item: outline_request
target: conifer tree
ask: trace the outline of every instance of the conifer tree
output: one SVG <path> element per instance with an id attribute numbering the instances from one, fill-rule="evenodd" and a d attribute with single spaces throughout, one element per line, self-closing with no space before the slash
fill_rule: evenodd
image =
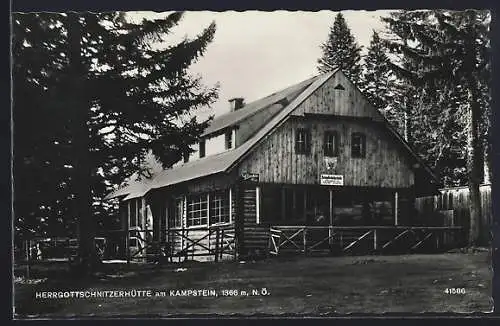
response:
<path id="1" fill-rule="evenodd" d="M 443 140 L 447 141 L 459 133 L 458 126 L 450 126 L 449 122 L 460 122 L 459 116 L 465 118 L 468 144 L 466 150 L 468 182 L 470 194 L 470 221 L 469 246 L 477 245 L 480 239 L 481 208 L 479 188 L 483 175 L 484 156 L 483 126 L 487 109 L 489 70 L 489 56 L 490 48 L 488 35 L 490 16 L 488 11 L 469 10 L 462 12 L 441 11 L 420 11 L 411 13 L 401 12 L 384 19 L 393 33 L 399 36 L 400 40 L 391 40 L 386 43 L 394 52 L 402 55 L 413 64 L 410 68 L 395 64 L 390 65 L 395 71 L 423 91 L 424 99 L 437 109 L 442 109 L 427 117 L 436 119 L 436 125 L 451 127 L 447 131 L 437 135 L 438 129 L 433 132 Z"/>
<path id="2" fill-rule="evenodd" d="M 360 82 L 362 69 L 361 64 L 361 51 L 362 47 L 358 45 L 347 24 L 343 15 L 339 12 L 336 16 L 333 25 L 330 29 L 327 41 L 321 45 L 322 53 L 322 57 L 318 61 L 318 70 L 323 73 L 340 68 L 353 83 L 357 84 Z"/>
<path id="3" fill-rule="evenodd" d="M 363 87 L 363 92 L 372 105 L 380 111 L 397 131 L 406 138 L 405 122 L 405 103 L 397 103 L 395 90 L 400 89 L 395 76 L 389 65 L 385 47 L 378 33 L 374 30 L 372 36 L 364 62 L 364 67 L 363 78 L 361 83 Z"/>
<path id="4" fill-rule="evenodd" d="M 17 118 L 14 131 L 15 143 L 15 186 L 17 197 L 30 204 L 35 213 L 19 210 L 18 220 L 32 220 L 27 224 L 36 225 L 36 216 L 41 216 L 40 207 L 48 207 L 53 212 L 50 202 L 58 201 L 68 212 L 57 215 L 77 219 L 79 228 L 81 267 L 84 272 L 92 269 L 92 240 L 95 232 L 96 220 L 110 207 L 104 207 L 102 199 L 111 188 L 141 167 L 145 157 L 152 152 L 166 168 L 178 161 L 207 126 L 208 120 L 199 122 L 192 113 L 199 108 L 209 106 L 217 98 L 217 87 L 207 88 L 202 85 L 201 77 L 190 75 L 188 67 L 203 55 L 215 32 L 214 22 L 193 39 L 186 38 L 176 45 L 168 43 L 168 34 L 180 21 L 184 14 L 176 12 L 159 19 L 134 22 L 123 13 L 109 13 L 31 14 L 16 14 L 13 18 L 14 27 L 13 44 L 14 113 Z M 57 187 L 47 189 L 43 181 L 35 182 L 35 188 L 29 189 L 28 180 L 21 178 L 22 184 L 16 183 L 16 176 L 43 170 L 43 177 L 53 181 Z M 34 192 L 46 191 L 46 198 L 40 196 L 28 197 Z M 64 197 L 56 191 L 59 186 L 66 189 Z M 33 100 L 22 97 L 27 92 L 34 95 Z M 37 150 L 29 150 L 35 145 Z"/>

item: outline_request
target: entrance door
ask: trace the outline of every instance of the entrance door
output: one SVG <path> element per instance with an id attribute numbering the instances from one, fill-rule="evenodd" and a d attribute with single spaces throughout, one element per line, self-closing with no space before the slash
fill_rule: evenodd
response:
<path id="1" fill-rule="evenodd" d="M 322 187 L 318 189 L 313 189 L 307 192 L 307 207 L 306 205 L 307 213 L 307 225 L 313 227 L 308 229 L 308 233 L 307 240 L 310 251 L 323 251 L 329 249 L 329 243 L 330 241 L 329 236 L 330 216 L 330 190 Z"/>

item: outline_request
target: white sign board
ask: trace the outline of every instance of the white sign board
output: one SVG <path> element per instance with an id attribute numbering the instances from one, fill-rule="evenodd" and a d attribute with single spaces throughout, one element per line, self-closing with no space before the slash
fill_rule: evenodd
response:
<path id="1" fill-rule="evenodd" d="M 344 184 L 344 182 L 343 175 L 323 174 L 321 174 L 320 184 L 323 185 L 339 186 L 343 186 Z"/>

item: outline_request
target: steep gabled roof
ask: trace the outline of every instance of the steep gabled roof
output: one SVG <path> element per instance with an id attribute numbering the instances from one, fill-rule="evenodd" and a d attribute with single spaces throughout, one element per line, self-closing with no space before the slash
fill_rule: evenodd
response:
<path id="1" fill-rule="evenodd" d="M 314 77 L 311 83 L 287 105 L 249 139 L 239 147 L 219 154 L 205 157 L 201 159 L 186 163 L 176 168 L 166 170 L 155 178 L 151 185 L 151 189 L 159 188 L 171 185 L 209 175 L 228 171 L 265 136 L 287 118 L 289 114 L 318 88 L 332 76 L 336 72 L 331 72 Z"/>
<path id="2" fill-rule="evenodd" d="M 127 184 L 108 194 L 104 199 L 107 200 L 115 198 L 123 197 L 123 200 L 127 200 L 130 199 L 144 196 L 147 191 L 149 191 L 150 187 L 151 179 L 144 179 L 140 180 L 132 181 Z"/>
<path id="3" fill-rule="evenodd" d="M 290 99 L 283 109 L 275 115 L 268 122 L 243 144 L 231 150 L 217 154 L 208 156 L 197 160 L 185 163 L 177 167 L 165 170 L 156 175 L 152 180 L 144 180 L 131 183 L 105 197 L 108 199 L 124 196 L 124 200 L 130 199 L 142 196 L 150 190 L 164 187 L 210 175 L 227 171 L 247 153 L 263 136 L 271 131 L 281 122 L 299 105 L 336 72 L 331 72 L 319 75 L 275 93 L 263 99 L 250 103 L 251 107 L 246 107 L 229 114 L 217 123 L 219 130 L 228 126 L 245 120 L 254 114 L 271 106 L 283 99 Z M 212 133 L 216 130 L 213 126 Z"/>
<path id="4" fill-rule="evenodd" d="M 264 110 L 268 109 L 276 103 L 283 103 L 285 106 L 303 91 L 320 76 L 315 76 L 299 83 L 288 87 L 263 98 L 247 104 L 243 107 L 235 111 L 229 112 L 214 119 L 207 128 L 202 135 L 202 137 L 217 133 L 231 126 L 234 126 L 244 122 L 247 119 Z"/>
<path id="5" fill-rule="evenodd" d="M 294 97 L 288 104 L 277 113 L 261 128 L 243 144 L 231 150 L 192 161 L 171 169 L 167 169 L 161 172 L 151 180 L 144 181 L 139 185 L 131 184 L 132 190 L 127 191 L 125 199 L 129 199 L 142 196 L 150 190 L 174 185 L 183 182 L 219 173 L 228 172 L 244 159 L 251 150 L 267 137 L 271 132 L 285 122 L 290 114 L 315 91 L 340 70 L 336 70 L 312 78 L 281 91 L 280 96 L 276 96 L 277 93 L 252 103 L 249 112 L 241 113 L 237 111 L 231 113 L 217 123 L 217 128 L 213 127 L 211 133 L 244 120 L 250 116 L 275 104 L 281 98 Z M 403 145 L 416 160 L 422 164 L 422 168 L 435 180 L 437 180 L 431 169 L 426 166 L 418 155 L 414 152 L 406 141 L 390 125 L 385 118 L 378 110 L 374 109 L 378 112 L 388 129 Z M 111 198 L 117 197 L 116 191 Z M 262 107 L 253 104 L 260 103 Z M 245 111 L 250 108 L 240 110 Z"/>

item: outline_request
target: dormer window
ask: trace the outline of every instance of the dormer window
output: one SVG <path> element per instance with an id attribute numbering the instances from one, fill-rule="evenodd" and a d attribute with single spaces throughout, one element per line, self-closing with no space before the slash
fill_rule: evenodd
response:
<path id="1" fill-rule="evenodd" d="M 206 153 L 206 143 L 204 139 L 202 140 L 200 140 L 199 145 L 199 157 L 201 158 L 205 157 Z"/>
<path id="2" fill-rule="evenodd" d="M 233 148 L 233 143 L 232 134 L 233 134 L 232 130 L 227 130 L 225 134 L 225 149 L 227 150 Z"/>

